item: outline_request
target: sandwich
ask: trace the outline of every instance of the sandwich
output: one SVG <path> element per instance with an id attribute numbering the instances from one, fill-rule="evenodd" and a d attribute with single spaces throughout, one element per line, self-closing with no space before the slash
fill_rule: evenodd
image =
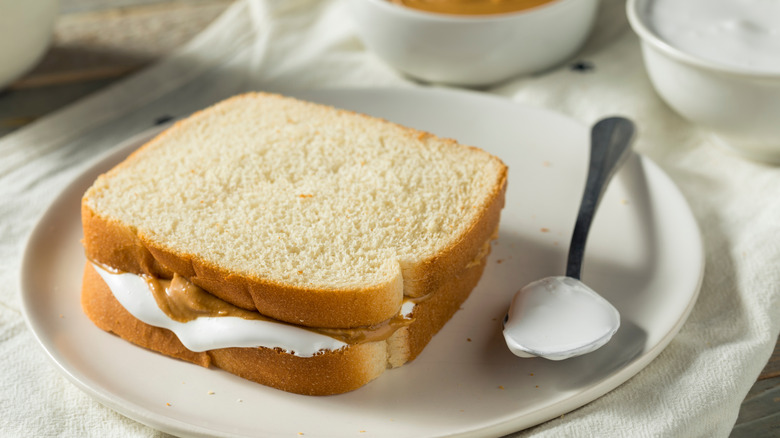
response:
<path id="1" fill-rule="evenodd" d="M 214 366 L 260 384 L 299 394 L 322 395 L 343 393 L 361 387 L 384 372 L 413 360 L 459 308 L 478 283 L 497 232 L 506 186 L 507 169 L 499 159 L 479 149 L 365 115 L 272 94 L 252 93 L 230 98 L 174 124 L 95 181 L 82 198 L 83 243 L 86 256 L 81 298 L 83 310 L 96 326 L 139 346 L 206 367 Z"/>

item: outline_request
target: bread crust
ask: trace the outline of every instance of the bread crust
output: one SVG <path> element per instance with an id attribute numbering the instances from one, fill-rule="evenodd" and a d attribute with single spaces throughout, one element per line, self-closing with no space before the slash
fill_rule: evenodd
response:
<path id="1" fill-rule="evenodd" d="M 109 288 L 90 263 L 85 266 L 82 287 L 82 306 L 87 316 L 101 329 L 115 334 L 139 346 L 206 367 L 215 366 L 252 381 L 286 391 L 308 395 L 327 395 L 343 393 L 359 388 L 382 374 L 386 369 L 400 366 L 418 356 L 431 339 L 445 324 L 459 308 L 479 281 L 487 259 L 486 254 L 461 273 L 452 276 L 422 301 L 416 304 L 412 313 L 413 323 L 396 331 L 388 340 L 351 345 L 340 350 L 323 352 L 311 357 L 299 357 L 271 348 L 227 348 L 195 353 L 184 347 L 174 333 L 166 329 L 148 325 L 135 318 L 118 302 Z"/>

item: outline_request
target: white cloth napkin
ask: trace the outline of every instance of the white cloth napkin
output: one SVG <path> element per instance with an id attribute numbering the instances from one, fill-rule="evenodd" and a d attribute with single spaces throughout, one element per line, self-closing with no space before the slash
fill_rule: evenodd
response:
<path id="1" fill-rule="evenodd" d="M 565 65 L 543 74 L 513 80 L 483 92 L 503 95 L 522 103 L 554 109 L 588 124 L 605 115 L 622 114 L 637 120 L 640 131 L 636 148 L 662 166 L 688 198 L 705 238 L 707 267 L 699 300 L 685 326 L 667 349 L 642 372 L 605 396 L 558 419 L 519 433 L 518 436 L 727 436 L 736 419 L 740 404 L 770 355 L 780 328 L 780 169 L 747 161 L 717 147 L 707 133 L 682 120 L 659 100 L 645 75 L 637 39 L 626 24 L 623 0 L 603 0 L 595 32 L 577 58 L 594 68 L 583 71 Z M 20 310 L 18 280 L 24 237 L 61 187 L 81 172 L 95 155 L 166 117 L 179 117 L 231 95 L 253 89 L 276 91 L 329 87 L 415 86 L 366 50 L 357 37 L 342 2 L 316 0 L 240 0 L 190 44 L 145 71 L 12 134 L 0 139 L 0 371 L 0 433 L 7 436 L 154 436 L 163 435 L 103 407 L 72 385 L 51 365 L 25 325 Z"/>

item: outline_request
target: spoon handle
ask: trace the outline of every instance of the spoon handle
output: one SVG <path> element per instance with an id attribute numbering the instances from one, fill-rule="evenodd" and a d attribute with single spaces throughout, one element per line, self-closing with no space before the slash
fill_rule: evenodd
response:
<path id="1" fill-rule="evenodd" d="M 572 237 L 567 261 L 566 276 L 580 279 L 581 269 L 587 238 L 594 215 L 610 180 L 617 170 L 629 156 L 635 129 L 633 124 L 630 120 L 619 117 L 612 117 L 601 120 L 593 126 L 591 133 L 591 150 L 589 167 L 586 184 Z"/>

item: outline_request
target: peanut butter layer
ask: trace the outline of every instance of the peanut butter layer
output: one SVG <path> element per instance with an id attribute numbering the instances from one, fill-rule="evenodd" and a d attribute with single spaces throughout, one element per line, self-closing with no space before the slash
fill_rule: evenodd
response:
<path id="1" fill-rule="evenodd" d="M 423 11 L 447 14 L 466 15 L 481 15 L 498 14 L 516 12 L 533 8 L 553 1 L 555 0 L 389 0 L 392 2 Z"/>
<path id="2" fill-rule="evenodd" d="M 267 317 L 259 313 L 243 309 L 233 305 L 213 295 L 175 273 L 172 279 L 163 279 L 146 275 L 142 276 L 155 300 L 158 308 L 174 321 L 185 323 L 201 317 L 236 317 L 251 320 L 259 320 L 292 326 L 328 336 L 349 344 L 356 344 L 386 340 L 396 331 L 410 324 L 413 320 L 400 314 L 381 323 L 368 326 L 349 328 L 316 328 L 293 325 Z M 115 269 L 103 268 L 115 275 L 122 273 Z M 416 302 L 423 301 L 426 297 L 406 300 Z"/>

